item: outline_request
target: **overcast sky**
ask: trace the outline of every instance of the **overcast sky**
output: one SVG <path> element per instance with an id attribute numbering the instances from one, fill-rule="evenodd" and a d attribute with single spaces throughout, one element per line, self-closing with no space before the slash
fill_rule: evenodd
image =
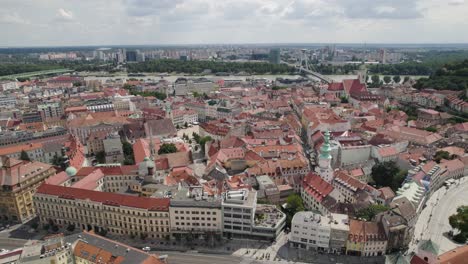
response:
<path id="1" fill-rule="evenodd" d="M 152 44 L 252 43 L 459 43 L 468 43 L 468 0 L 0 0 L 0 46 L 89 45 Z"/>

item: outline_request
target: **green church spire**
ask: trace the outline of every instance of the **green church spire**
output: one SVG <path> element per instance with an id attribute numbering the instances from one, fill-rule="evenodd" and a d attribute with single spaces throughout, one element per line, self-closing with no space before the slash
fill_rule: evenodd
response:
<path id="1" fill-rule="evenodd" d="M 320 157 L 324 159 L 331 159 L 332 157 L 330 153 L 331 152 L 330 141 L 330 132 L 327 130 L 324 134 L 324 142 L 322 146 L 321 145 L 320 153 Z"/>

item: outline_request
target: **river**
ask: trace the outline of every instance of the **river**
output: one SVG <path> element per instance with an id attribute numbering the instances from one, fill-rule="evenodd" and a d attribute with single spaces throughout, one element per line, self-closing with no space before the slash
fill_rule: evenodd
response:
<path id="1" fill-rule="evenodd" d="M 159 80 L 166 80 L 170 82 L 174 82 L 177 78 L 206 78 L 210 80 L 215 82 L 219 80 L 235 80 L 258 79 L 263 78 L 272 81 L 278 78 L 282 78 L 297 79 L 303 76 L 297 75 L 262 75 L 240 76 L 231 75 L 229 76 L 203 75 L 184 75 L 180 74 L 172 75 L 162 75 L 155 73 L 145 73 L 146 76 L 130 77 L 125 74 L 118 74 L 114 75 L 104 76 L 98 74 L 88 73 L 84 80 L 94 80 L 98 79 L 104 81 L 110 80 L 125 79 L 133 78 L 138 79 L 158 81 Z M 337 82 L 340 82 L 344 79 L 353 79 L 357 78 L 357 75 L 324 75 Z M 410 76 L 411 78 L 416 79 L 427 76 Z M 401 76 L 402 80 L 405 76 Z M 382 74 L 381 79 L 384 78 Z"/>

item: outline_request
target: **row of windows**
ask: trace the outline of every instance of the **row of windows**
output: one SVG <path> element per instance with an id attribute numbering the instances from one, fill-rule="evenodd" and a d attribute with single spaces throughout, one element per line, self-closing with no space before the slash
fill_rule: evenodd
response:
<path id="1" fill-rule="evenodd" d="M 188 217 L 184 218 L 186 217 L 180 217 L 176 216 L 175 219 L 177 220 L 181 219 L 179 220 L 198 220 L 196 221 L 200 220 L 204 221 L 205 219 L 205 217 L 191 217 L 193 218 Z M 207 217 L 206 220 L 208 221 L 212 221 L 210 220 L 216 221 L 216 218 Z"/>
<path id="2" fill-rule="evenodd" d="M 37 201 L 49 202 L 53 205 L 38 203 L 38 207 L 42 206 L 49 209 L 54 207 L 58 210 L 58 206 L 57 204 L 74 206 L 75 212 L 77 209 L 77 207 L 88 208 L 95 210 L 105 210 L 113 212 L 129 215 L 155 217 L 159 216 L 162 217 L 169 217 L 167 212 L 162 213 L 160 212 L 147 212 L 143 209 L 140 209 L 142 211 L 134 211 L 139 209 L 131 210 L 119 208 L 119 207 L 100 205 L 102 204 L 91 204 L 88 202 L 81 202 L 76 200 L 72 200 L 52 198 L 39 196 L 35 196 L 34 199 Z M 64 208 L 61 205 L 60 208 Z"/>
<path id="3" fill-rule="evenodd" d="M 202 212 L 196 211 L 182 211 L 174 210 L 175 214 L 198 214 L 205 215 L 205 211 L 200 211 Z M 216 212 L 212 212 L 208 211 L 207 210 L 206 215 L 215 215 L 218 213 Z"/>
<path id="4" fill-rule="evenodd" d="M 213 224 L 211 223 L 190 223 L 180 222 L 176 222 L 175 225 L 178 226 L 204 226 L 206 225 L 208 227 L 215 227 L 218 225 L 214 223 Z"/>

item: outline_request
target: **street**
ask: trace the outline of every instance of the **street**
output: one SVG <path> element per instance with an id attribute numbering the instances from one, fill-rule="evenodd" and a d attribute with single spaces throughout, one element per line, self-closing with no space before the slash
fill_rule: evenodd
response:
<path id="1" fill-rule="evenodd" d="M 458 181 L 458 183 L 451 185 L 448 191 L 444 186 L 435 192 L 427 202 L 426 208 L 421 212 L 415 227 L 415 231 L 412 243 L 410 245 L 409 252 L 416 250 L 416 240 L 426 240 L 430 239 L 439 246 L 439 254 L 446 252 L 461 245 L 454 243 L 444 235 L 451 230 L 448 219 L 450 215 L 454 214 L 459 206 L 468 204 L 468 196 L 465 194 L 468 193 L 468 179 L 465 177 Z"/>
<path id="2" fill-rule="evenodd" d="M 175 251 L 163 252 L 153 252 L 162 255 L 168 255 L 167 262 L 169 264 L 184 264 L 188 263 L 195 264 L 240 264 L 238 263 L 247 264 L 252 264 L 261 263 L 251 259 L 238 257 L 230 255 L 210 255 L 195 253 L 184 253 Z"/>

